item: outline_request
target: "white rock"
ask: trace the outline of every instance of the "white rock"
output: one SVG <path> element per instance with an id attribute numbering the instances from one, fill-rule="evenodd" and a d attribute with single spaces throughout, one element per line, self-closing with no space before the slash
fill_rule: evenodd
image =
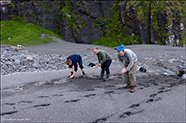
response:
<path id="1" fill-rule="evenodd" d="M 15 62 L 15 64 L 20 64 L 20 60 L 18 59 L 16 59 Z"/>
<path id="2" fill-rule="evenodd" d="M 167 72 L 163 73 L 163 75 L 167 75 L 168 77 L 169 73 L 165 73 Z"/>
<path id="3" fill-rule="evenodd" d="M 33 59 L 33 57 L 29 55 L 27 55 L 26 59 L 32 61 Z"/>
<path id="4" fill-rule="evenodd" d="M 121 73 L 124 73 L 124 69 L 123 70 L 122 68 Z"/>
<path id="5" fill-rule="evenodd" d="M 182 77 L 182 79 L 186 79 L 186 74 L 183 74 Z"/>

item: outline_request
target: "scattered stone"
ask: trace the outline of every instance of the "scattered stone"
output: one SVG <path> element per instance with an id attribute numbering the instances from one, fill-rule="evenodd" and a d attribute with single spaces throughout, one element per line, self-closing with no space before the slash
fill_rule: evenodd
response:
<path id="1" fill-rule="evenodd" d="M 170 74 L 166 72 L 162 74 L 168 76 Z"/>
<path id="2" fill-rule="evenodd" d="M 1 68 L 2 69 L 6 71 L 7 71 L 8 67 L 6 64 L 3 64 Z M 1 72 L 3 72 L 2 70 Z"/>
<path id="3" fill-rule="evenodd" d="M 58 70 L 69 69 L 68 65 L 66 65 L 65 61 L 68 56 L 64 56 L 63 54 L 59 55 L 55 54 L 43 54 L 35 52 L 30 52 L 24 49 L 13 48 L 6 46 L 8 47 L 2 47 L 0 51 L 1 51 L 1 75 L 5 75 L 10 74 L 17 72 L 34 72 L 45 71 Z M 140 68 L 140 67 L 144 67 L 144 61 L 139 61 L 137 65 L 137 76 L 142 76 L 147 77 L 150 75 L 159 75 L 163 73 L 165 74 L 163 75 L 175 75 L 175 72 L 172 72 L 179 66 L 173 66 L 170 68 L 165 67 L 167 63 L 165 62 L 171 63 L 178 64 L 174 62 L 179 62 L 180 66 L 180 68 L 186 67 L 186 61 L 184 60 L 184 56 L 176 57 L 172 54 L 169 55 L 163 54 L 161 59 L 156 59 L 152 57 L 143 57 L 143 59 L 154 61 L 154 65 L 158 67 L 157 71 L 154 68 L 152 72 L 149 71 L 150 67 L 151 66 L 146 65 L 147 72 L 145 73 L 138 72 Z M 83 60 L 83 63 L 85 68 L 89 68 L 89 63 L 94 63 L 94 66 L 91 67 L 99 70 L 100 73 L 101 69 L 101 68 L 97 66 L 97 56 L 92 52 L 90 53 L 84 53 L 81 55 Z M 113 59 L 115 59 L 117 55 L 117 52 L 109 52 L 109 53 Z M 113 60 L 113 64 L 115 61 L 116 65 L 118 62 L 118 66 L 120 66 L 119 61 L 117 60 Z M 88 76 L 88 78 L 94 78 L 96 79 L 98 77 L 92 76 Z M 170 59 L 164 58 L 168 56 L 172 56 L 171 57 Z M 113 79 L 117 79 L 114 76 Z M 61 82 L 56 82 L 57 84 Z"/>
<path id="4" fill-rule="evenodd" d="M 34 62 L 34 64 L 32 66 L 36 68 L 39 68 L 40 66 L 41 65 L 37 62 Z"/>
<path id="5" fill-rule="evenodd" d="M 182 66 L 185 67 L 186 67 L 186 62 L 184 62 L 186 61 L 182 62 Z"/>
<path id="6" fill-rule="evenodd" d="M 186 74 L 183 74 L 182 77 L 182 79 L 186 79 Z"/>
<path id="7" fill-rule="evenodd" d="M 1 75 L 11 74 L 17 72 L 36 72 L 41 71 L 60 70 L 68 68 L 68 67 L 65 63 L 67 56 L 54 54 L 49 54 L 49 55 L 37 53 L 35 52 L 28 52 L 27 50 L 23 49 L 16 48 L 8 46 L 6 48 L 5 46 L 1 48 Z"/>
<path id="8" fill-rule="evenodd" d="M 6 65 L 12 65 L 13 63 L 9 61 L 5 62 Z"/>
<path id="9" fill-rule="evenodd" d="M 27 55 L 26 59 L 32 61 L 33 59 L 33 57 L 29 55 Z"/>

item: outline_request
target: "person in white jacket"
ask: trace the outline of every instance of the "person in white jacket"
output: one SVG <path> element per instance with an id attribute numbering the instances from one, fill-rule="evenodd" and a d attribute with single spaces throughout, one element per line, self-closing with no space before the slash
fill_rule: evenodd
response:
<path id="1" fill-rule="evenodd" d="M 136 77 L 137 63 L 138 59 L 136 55 L 132 50 L 128 49 L 124 49 L 124 47 L 125 46 L 121 45 L 117 48 L 118 54 L 118 59 L 123 69 L 125 79 L 127 83 L 127 85 L 123 87 L 126 88 L 131 88 L 130 92 L 134 92 L 135 90 L 136 81 Z"/>

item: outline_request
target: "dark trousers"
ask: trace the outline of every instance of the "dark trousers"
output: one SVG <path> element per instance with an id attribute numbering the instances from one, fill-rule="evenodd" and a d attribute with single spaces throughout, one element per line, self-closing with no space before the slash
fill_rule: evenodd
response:
<path id="1" fill-rule="evenodd" d="M 112 62 L 112 60 L 107 60 L 109 61 L 104 62 L 101 67 L 102 68 L 101 72 L 104 73 L 105 70 L 107 74 L 110 74 L 110 72 L 109 68 Z"/>
<path id="2" fill-rule="evenodd" d="M 84 68 L 82 62 L 82 57 L 78 62 L 80 68 L 83 69 Z"/>

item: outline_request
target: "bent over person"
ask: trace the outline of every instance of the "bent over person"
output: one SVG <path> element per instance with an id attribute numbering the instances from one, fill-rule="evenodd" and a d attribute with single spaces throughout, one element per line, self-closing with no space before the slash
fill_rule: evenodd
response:
<path id="1" fill-rule="evenodd" d="M 109 68 L 112 62 L 112 60 L 109 54 L 105 51 L 101 49 L 98 49 L 97 47 L 95 48 L 94 49 L 94 53 L 97 55 L 98 59 L 98 63 L 99 61 L 98 66 L 101 67 L 101 71 L 99 79 L 103 79 L 105 70 L 106 72 L 106 79 L 104 79 L 105 81 L 109 80 L 110 72 Z"/>
<path id="2" fill-rule="evenodd" d="M 85 76 L 84 68 L 82 63 L 82 59 L 80 55 L 75 54 L 70 56 L 69 56 L 66 61 L 66 64 L 69 65 L 70 70 L 71 74 L 69 77 L 69 78 L 73 78 L 77 71 L 78 67 L 77 63 L 80 65 L 78 66 L 82 69 L 81 70 L 84 78 Z M 74 66 L 74 73 L 72 67 L 72 66 Z"/>
<path id="3" fill-rule="evenodd" d="M 126 82 L 127 80 L 127 85 L 123 88 L 131 88 L 131 90 L 129 91 L 133 92 L 135 91 L 136 79 L 137 62 L 138 59 L 136 55 L 132 50 L 128 49 L 124 49 L 124 46 L 122 45 L 120 45 L 117 50 L 118 52 L 118 57 L 120 64 L 122 67 L 124 71 L 124 75 Z"/>

